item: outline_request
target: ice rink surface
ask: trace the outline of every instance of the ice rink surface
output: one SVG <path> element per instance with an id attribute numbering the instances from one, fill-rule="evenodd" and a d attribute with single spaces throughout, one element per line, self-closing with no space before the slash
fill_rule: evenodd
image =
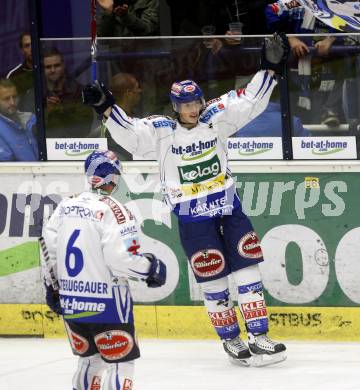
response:
<path id="1" fill-rule="evenodd" d="M 244 390 L 248 389 L 269 390 L 360 390 L 360 343 L 287 342 L 288 360 L 277 365 L 260 368 L 237 367 L 229 363 L 220 343 L 215 341 L 194 341 L 140 340 L 142 356 L 136 363 L 135 390 L 182 390 L 186 389 L 203 390 Z M 56 339 L 0 338 L 0 390 L 71 390 L 71 379 L 78 359 L 72 355 L 66 339 Z"/>

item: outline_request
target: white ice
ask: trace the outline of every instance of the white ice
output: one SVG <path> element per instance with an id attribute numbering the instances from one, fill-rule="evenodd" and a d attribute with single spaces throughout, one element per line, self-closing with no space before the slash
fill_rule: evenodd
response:
<path id="1" fill-rule="evenodd" d="M 201 390 L 323 390 L 360 390 L 360 343 L 287 342 L 288 360 L 277 365 L 260 368 L 237 367 L 229 363 L 220 343 L 215 341 L 196 341 L 140 340 L 142 356 L 136 363 L 135 390 L 182 390 L 186 389 Z M 78 359 L 72 355 L 66 339 L 30 339 L 26 338 L 10 339 L 2 338 L 0 342 L 0 390 L 71 390 L 71 378 Z"/>

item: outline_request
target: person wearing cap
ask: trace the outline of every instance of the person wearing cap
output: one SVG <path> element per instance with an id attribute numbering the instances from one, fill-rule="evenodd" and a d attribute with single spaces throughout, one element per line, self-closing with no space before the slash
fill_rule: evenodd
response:
<path id="1" fill-rule="evenodd" d="M 122 108 L 116 105 L 110 91 L 100 82 L 87 86 L 83 92 L 83 101 L 108 118 L 105 124 L 114 140 L 130 152 L 144 157 L 157 159 L 160 167 L 160 179 L 165 200 L 178 220 L 181 244 L 186 254 L 195 278 L 201 287 L 210 320 L 223 345 L 225 351 L 236 364 L 258 366 L 282 362 L 286 357 L 284 344 L 271 340 L 268 336 L 269 324 L 259 266 L 263 259 L 260 241 L 248 217 L 244 214 L 229 167 L 226 146 L 228 138 L 265 110 L 276 82 L 275 73 L 284 74 L 288 51 L 287 37 L 276 33 L 273 38 L 267 39 L 263 45 L 261 68 L 244 90 L 231 91 L 206 103 L 201 88 L 192 79 L 173 83 L 170 94 L 176 118 L 153 116 L 141 119 L 128 117 Z M 238 303 L 248 333 L 248 345 L 241 339 L 237 316 L 229 292 L 228 277 L 231 273 L 235 283 Z"/>
<path id="2" fill-rule="evenodd" d="M 134 326 L 133 302 L 128 282 L 129 278 L 145 282 L 149 288 L 158 288 L 166 283 L 166 265 L 152 253 L 141 253 L 138 234 L 138 230 L 134 216 L 125 206 L 111 196 L 117 185 L 121 169 L 120 162 L 113 151 L 93 151 L 85 161 L 85 174 L 91 189 L 62 200 L 43 229 L 42 264 L 47 305 L 56 313 L 63 316 L 65 325 L 73 353 L 79 357 L 77 369 L 73 377 L 72 388 L 78 390 L 101 388 L 107 390 L 132 389 L 135 359 L 139 358 L 140 354 Z"/>

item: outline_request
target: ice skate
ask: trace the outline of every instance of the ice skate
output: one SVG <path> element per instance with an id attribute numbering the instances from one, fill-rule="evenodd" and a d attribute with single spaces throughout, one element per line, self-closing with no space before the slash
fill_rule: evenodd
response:
<path id="1" fill-rule="evenodd" d="M 272 340 L 265 334 L 255 336 L 250 333 L 248 334 L 249 340 L 248 346 L 252 356 L 251 361 L 251 365 L 255 367 L 260 367 L 269 365 L 279 363 L 285 360 L 286 358 L 285 352 L 286 348 L 284 344 Z"/>
<path id="2" fill-rule="evenodd" d="M 229 356 L 231 362 L 238 365 L 245 366 L 250 366 L 250 361 L 251 355 L 249 350 L 247 346 L 241 338 L 238 336 L 234 338 L 229 340 L 223 340 L 223 346 L 225 351 Z"/>

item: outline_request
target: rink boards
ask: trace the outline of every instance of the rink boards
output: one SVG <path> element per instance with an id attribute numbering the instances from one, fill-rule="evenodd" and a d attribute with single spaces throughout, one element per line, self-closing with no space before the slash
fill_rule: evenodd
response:
<path id="1" fill-rule="evenodd" d="M 291 307 L 269 307 L 270 333 L 274 338 L 293 340 L 321 340 L 360 341 L 360 309 L 344 307 L 338 308 L 313 308 Z M 213 339 L 217 338 L 203 306 L 148 306 L 136 305 L 135 310 L 135 322 L 138 335 L 143 338 L 194 339 Z M 62 337 L 66 336 L 62 318 L 50 311 L 46 305 L 34 304 L 1 304 L 0 336 L 7 336 Z"/>
<path id="2" fill-rule="evenodd" d="M 359 322 L 360 286 L 357 279 L 360 274 L 360 219 L 358 213 L 360 186 L 358 162 L 333 162 L 319 161 L 314 163 L 291 162 L 234 162 L 231 166 L 244 210 L 250 217 L 260 237 L 265 259 L 261 268 L 272 333 L 276 337 L 288 339 L 307 339 L 360 340 Z M 0 194 L 0 335 L 64 336 L 61 320 L 43 306 L 43 293 L 40 275 L 37 240 L 41 233 L 42 225 L 63 197 L 83 191 L 85 187 L 81 162 L 54 163 L 4 164 L 0 166 L 1 189 Z M 141 225 L 142 251 L 155 253 L 167 263 L 169 277 L 166 285 L 159 289 L 147 289 L 145 285 L 136 283 L 131 285 L 136 306 L 135 312 L 138 331 L 144 337 L 179 338 L 214 338 L 203 304 L 201 292 L 192 275 L 179 242 L 176 220 L 162 204 L 156 163 L 127 163 L 120 189 L 115 195 L 132 210 Z M 231 297 L 236 301 L 235 289 L 230 280 Z"/>

